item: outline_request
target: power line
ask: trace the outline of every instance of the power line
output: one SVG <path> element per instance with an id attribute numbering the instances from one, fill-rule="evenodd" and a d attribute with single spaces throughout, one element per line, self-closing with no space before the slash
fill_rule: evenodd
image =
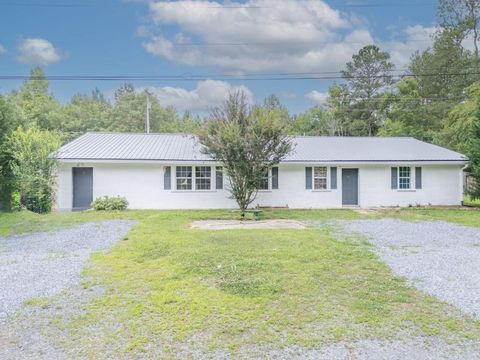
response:
<path id="1" fill-rule="evenodd" d="M 325 76 L 315 76 L 314 73 L 305 73 L 306 75 L 300 75 L 279 74 L 275 76 L 267 76 L 259 74 L 253 74 L 242 76 L 220 75 L 190 75 L 186 74 L 182 75 L 53 75 L 39 76 L 41 77 L 22 75 L 0 75 L 0 80 L 42 80 L 42 79 L 54 81 L 149 81 L 191 81 L 214 80 L 245 81 L 280 81 L 303 80 L 342 80 L 365 79 L 397 78 L 414 77 L 448 77 L 465 76 L 480 75 L 480 72 L 451 73 L 426 73 L 416 74 L 412 73 L 400 74 L 385 74 L 369 76 L 343 76 L 334 74 Z"/>
<path id="2" fill-rule="evenodd" d="M 284 42 L 286 41 L 272 42 L 246 42 L 230 43 L 226 42 L 214 43 L 172 43 L 171 46 L 174 47 L 184 48 L 187 47 L 213 47 L 236 46 L 274 46 L 297 45 L 307 44 L 314 45 L 326 45 L 330 44 L 334 45 L 336 43 L 333 41 L 314 41 L 316 40 L 306 41 L 299 40 L 297 41 L 292 41 Z M 367 43 L 364 41 L 341 41 L 341 44 L 361 45 L 365 45 Z M 433 40 L 429 38 L 423 39 L 407 39 L 406 42 L 430 42 Z M 386 42 L 398 41 L 402 41 L 400 40 L 390 40 Z"/>
<path id="3" fill-rule="evenodd" d="M 94 4 L 76 3 L 70 3 L 72 4 L 64 3 L 47 3 L 17 2 L 0 2 L 0 6 L 5 7 L 35 7 L 58 8 L 70 8 L 89 7 L 93 5 Z"/>
<path id="4" fill-rule="evenodd" d="M 401 7 L 410 6 L 414 7 L 425 6 L 429 7 L 438 5 L 434 2 L 427 2 L 423 3 L 415 2 L 381 3 L 375 3 L 353 4 L 323 1 L 328 7 L 345 8 L 371 8 L 394 7 Z M 104 5 L 99 2 L 93 2 L 89 4 L 81 3 L 74 3 L 44 2 L 34 2 L 0 1 L 0 6 L 7 7 L 39 7 L 62 8 L 89 7 Z M 236 5 L 222 4 L 224 5 L 212 6 L 195 6 L 195 9 L 213 9 L 228 10 L 243 9 L 247 10 L 270 9 L 275 7 L 273 6 L 243 5 Z M 299 2 L 314 2 L 311 0 L 296 0 Z M 170 2 L 169 5 L 176 3 L 174 2 Z"/>

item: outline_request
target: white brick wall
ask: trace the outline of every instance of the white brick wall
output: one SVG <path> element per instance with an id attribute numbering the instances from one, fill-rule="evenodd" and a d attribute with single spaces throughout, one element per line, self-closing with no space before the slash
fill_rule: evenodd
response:
<path id="1" fill-rule="evenodd" d="M 229 198 L 229 193 L 225 188 L 228 184 L 228 180 L 224 178 L 224 190 L 198 191 L 175 191 L 175 164 L 169 164 L 172 168 L 172 190 L 164 190 L 163 181 L 163 164 L 157 163 L 62 163 L 58 169 L 57 210 L 70 210 L 72 206 L 72 167 L 78 166 L 93 167 L 93 198 L 105 195 L 115 196 L 119 195 L 127 198 L 132 209 L 187 209 L 236 208 L 235 202 Z M 391 166 L 400 166 L 396 165 L 349 165 L 345 168 L 359 168 L 359 203 L 360 207 L 427 205 L 460 205 L 462 198 L 461 190 L 462 186 L 461 165 L 423 165 L 423 189 L 407 191 L 391 190 Z M 253 205 L 272 206 L 288 206 L 292 208 L 337 208 L 342 206 L 342 165 L 334 165 L 337 169 L 337 189 L 318 191 L 305 189 L 305 166 L 314 166 L 316 165 L 282 164 L 279 168 L 279 190 L 260 191 Z M 415 173 L 412 168 L 412 186 Z M 214 169 L 212 165 L 212 177 L 214 180 Z"/>

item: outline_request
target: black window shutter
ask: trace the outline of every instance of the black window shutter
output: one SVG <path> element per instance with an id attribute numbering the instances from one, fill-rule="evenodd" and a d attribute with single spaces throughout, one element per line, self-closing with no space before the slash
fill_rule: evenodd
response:
<path id="1" fill-rule="evenodd" d="M 416 167 L 415 170 L 415 188 L 418 189 L 422 189 L 422 168 L 420 167 Z"/>
<path id="2" fill-rule="evenodd" d="M 171 188 L 171 168 L 170 166 L 166 166 L 164 169 L 164 190 L 170 190 Z"/>
<path id="3" fill-rule="evenodd" d="M 217 166 L 216 169 L 216 189 L 219 190 L 223 189 L 223 170 L 221 166 Z"/>
<path id="4" fill-rule="evenodd" d="M 337 167 L 331 167 L 330 170 L 330 177 L 331 177 L 330 181 L 330 185 L 331 189 L 337 189 Z"/>
<path id="5" fill-rule="evenodd" d="M 391 170 L 391 188 L 393 189 L 397 189 L 398 187 L 398 168 L 396 167 L 392 167 Z"/>
<path id="6" fill-rule="evenodd" d="M 278 189 L 279 185 L 279 174 L 278 167 L 272 167 L 271 172 L 272 170 L 272 189 Z"/>
<path id="7" fill-rule="evenodd" d="M 307 167 L 305 168 L 306 172 L 306 189 L 312 189 L 312 167 Z"/>

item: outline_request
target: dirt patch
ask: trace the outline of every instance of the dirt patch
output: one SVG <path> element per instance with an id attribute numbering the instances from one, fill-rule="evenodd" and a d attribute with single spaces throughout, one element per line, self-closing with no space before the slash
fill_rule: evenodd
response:
<path id="1" fill-rule="evenodd" d="M 215 230 L 238 229 L 304 229 L 305 225 L 301 222 L 294 220 L 286 220 L 278 219 L 276 220 L 261 220 L 257 221 L 251 220 L 247 220 L 243 221 L 239 220 L 209 220 L 195 221 L 190 224 L 191 228 L 207 230 Z"/>

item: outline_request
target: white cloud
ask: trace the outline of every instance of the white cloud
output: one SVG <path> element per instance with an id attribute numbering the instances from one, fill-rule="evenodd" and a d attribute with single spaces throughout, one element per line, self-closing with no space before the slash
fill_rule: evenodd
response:
<path id="1" fill-rule="evenodd" d="M 328 96 L 328 93 L 326 92 L 320 92 L 316 90 L 313 90 L 306 94 L 305 97 L 306 98 L 310 100 L 316 104 L 321 106 L 326 104 Z"/>
<path id="2" fill-rule="evenodd" d="M 345 62 L 362 47 L 373 42 L 372 34 L 350 16 L 346 17 L 321 0 L 300 1 L 292 0 L 283 0 L 280 7 L 277 0 L 248 0 L 244 2 L 226 2 L 181 0 L 173 2 L 150 2 L 151 23 L 148 31 L 143 28 L 138 32 L 145 35 L 144 48 L 153 55 L 188 65 L 214 65 L 224 70 L 238 72 L 285 71 L 293 72 L 314 71 L 336 71 L 342 68 Z M 168 37 L 161 32 L 162 26 L 171 25 L 179 28 L 178 33 Z"/>
<path id="3" fill-rule="evenodd" d="M 19 53 L 17 58 L 19 62 L 28 64 L 47 65 L 53 63 L 58 62 L 61 58 L 60 52 L 54 47 L 52 43 L 47 40 L 39 38 L 29 38 L 22 40 L 18 47 L 18 53 Z"/>
<path id="4" fill-rule="evenodd" d="M 6 48 L 0 44 L 0 55 L 1 55 L 7 52 Z"/>
<path id="5" fill-rule="evenodd" d="M 137 30 L 137 35 L 144 38 L 143 47 L 153 56 L 165 58 L 174 62 L 191 66 L 212 66 L 233 74 L 271 72 L 315 72 L 340 71 L 348 60 L 363 46 L 375 43 L 382 49 L 390 52 L 394 63 L 400 68 L 404 68 L 415 51 L 423 51 L 432 44 L 432 37 L 437 28 L 419 25 L 409 26 L 398 33 L 399 37 L 388 40 L 375 39 L 367 28 L 368 24 L 365 18 L 351 13 L 347 14 L 334 9 L 323 0 L 298 1 L 294 0 L 282 0 L 282 7 L 277 0 L 239 0 L 226 2 L 202 0 L 189 0 L 167 1 L 152 0 L 149 4 L 150 15 L 148 23 Z M 162 31 L 166 26 L 176 29 L 176 33 Z M 397 31 L 395 26 L 389 29 Z"/>
<path id="6" fill-rule="evenodd" d="M 253 94 L 246 86 L 233 86 L 227 82 L 215 80 L 206 80 L 198 82 L 196 88 L 192 90 L 188 90 L 183 88 L 173 87 L 150 87 L 139 89 L 140 91 L 147 90 L 156 96 L 162 106 L 171 106 L 181 112 L 188 110 L 195 112 L 204 112 L 209 110 L 214 107 L 219 106 L 222 102 L 226 100 L 230 93 L 237 91 L 244 91 L 247 96 L 249 102 L 253 104 Z"/>
<path id="7" fill-rule="evenodd" d="M 432 45 L 433 41 L 433 36 L 438 29 L 435 27 L 425 27 L 421 25 L 416 25 L 414 26 L 410 26 L 404 29 L 403 33 L 405 37 L 405 41 L 400 41 L 394 40 L 382 43 L 381 45 L 383 49 L 389 51 L 392 60 L 399 69 L 408 66 L 412 54 L 418 51 L 424 51 Z"/>

